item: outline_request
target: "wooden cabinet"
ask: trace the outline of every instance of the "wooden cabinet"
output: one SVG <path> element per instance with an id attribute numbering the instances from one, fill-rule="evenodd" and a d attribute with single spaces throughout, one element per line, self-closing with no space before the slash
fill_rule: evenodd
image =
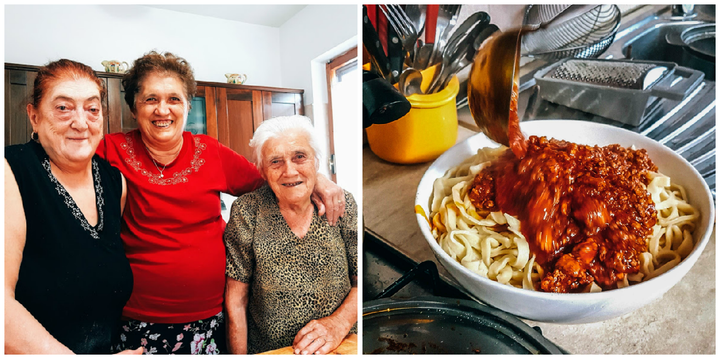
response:
<path id="1" fill-rule="evenodd" d="M 194 133 L 204 133 L 214 138 L 239 153 L 251 159 L 249 144 L 254 132 L 262 121 L 273 117 L 297 114 L 304 114 L 303 105 L 303 90 L 267 87 L 237 85 L 222 83 L 198 81 L 196 96 L 191 103 L 192 107 L 189 115 L 186 129 Z M 24 143 L 30 139 L 31 127 L 27 118 L 25 107 L 30 97 L 38 67 L 33 66 L 5 63 L 5 145 Z M 124 98 L 125 93 L 121 83 L 122 75 L 102 72 L 96 74 L 104 81 L 108 93 L 105 104 L 106 112 L 104 122 L 106 133 L 126 132 L 138 127 Z"/>
<path id="2" fill-rule="evenodd" d="M 138 127 L 136 121 L 133 117 L 129 107 L 124 100 L 125 92 L 121 84 L 121 78 L 117 75 L 110 77 L 102 77 L 101 73 L 97 74 L 106 82 L 107 96 L 107 105 L 106 124 L 105 128 L 107 133 L 127 132 Z"/>
<path id="3" fill-rule="evenodd" d="M 33 83 L 36 76 L 36 72 L 19 69 L 6 69 L 5 76 L 5 133 L 4 140 L 6 145 L 27 142 L 30 138 L 32 128 L 27 117 L 26 106 L 29 102 L 32 94 Z"/>
<path id="4" fill-rule="evenodd" d="M 303 114 L 303 102 L 301 93 L 284 92 L 262 91 L 263 103 L 264 119 L 280 116 L 287 116 L 297 114 Z"/>
<path id="5" fill-rule="evenodd" d="M 218 140 L 229 147 L 247 158 L 252 160 L 251 150 L 249 146 L 249 142 L 252 137 L 255 130 L 263 120 L 262 113 L 262 100 L 260 91 L 247 90 L 241 89 L 220 87 L 216 89 L 218 122 Z"/>
<path id="6" fill-rule="evenodd" d="M 303 90 L 223 84 L 202 82 L 198 82 L 198 88 L 204 87 L 208 117 L 208 134 L 216 138 L 222 143 L 249 159 L 252 159 L 252 152 L 249 146 L 249 142 L 258 126 L 265 120 L 273 117 L 300 114 L 304 114 L 303 105 Z M 216 117 L 211 120 L 210 113 Z"/>

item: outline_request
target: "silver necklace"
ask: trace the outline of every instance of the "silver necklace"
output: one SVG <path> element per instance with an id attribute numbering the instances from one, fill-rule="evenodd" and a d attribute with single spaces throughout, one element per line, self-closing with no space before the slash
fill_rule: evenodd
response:
<path id="1" fill-rule="evenodd" d="M 148 146 L 145 146 L 148 153 L 151 159 L 151 160 L 156 168 L 160 173 L 159 178 L 164 178 L 164 176 L 163 172 L 165 169 L 167 165 L 163 165 L 162 168 L 163 166 L 162 171 L 159 167 L 156 161 L 152 155 L 147 147 Z"/>
<path id="2" fill-rule="evenodd" d="M 151 159 L 156 168 L 160 173 L 159 178 L 164 178 L 163 172 L 165 169 L 167 165 L 163 165 L 162 168 L 163 166 L 162 171 L 159 167 L 157 163 L 151 155 Z"/>
<path id="3" fill-rule="evenodd" d="M 160 172 L 159 178 L 161 179 L 165 177 L 164 176 L 163 172 L 165 169 L 167 165 L 167 164 L 162 166 L 162 171 L 159 167 L 156 161 L 150 151 L 146 144 L 145 146 L 146 150 L 152 161 L 157 170 Z M 179 149 L 178 152 L 178 156 L 181 149 L 182 151 L 182 145 L 184 141 L 181 139 L 180 151 Z"/>

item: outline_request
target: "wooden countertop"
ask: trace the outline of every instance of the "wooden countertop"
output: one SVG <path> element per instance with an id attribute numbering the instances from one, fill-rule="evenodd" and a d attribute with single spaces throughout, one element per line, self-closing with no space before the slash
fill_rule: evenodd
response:
<path id="1" fill-rule="evenodd" d="M 715 229 L 712 236 L 698 261 L 684 278 L 661 298 L 636 311 L 620 317 L 596 323 L 572 325 L 542 323 L 525 320 L 531 326 L 539 326 L 544 336 L 571 353 L 582 354 L 714 354 L 716 350 L 715 337 Z M 437 265 L 441 275 L 449 282 L 460 287 L 437 260 L 420 232 L 414 213 L 414 198 L 420 179 L 431 163 L 412 165 L 399 165 L 386 162 L 374 155 L 367 145 L 363 150 L 363 214 L 365 229 L 419 263 L 426 260 L 433 260 Z M 458 143 L 476 133 L 460 126 L 458 138 Z"/>
<path id="2" fill-rule="evenodd" d="M 353 355 L 358 354 L 358 338 L 357 334 L 348 334 L 340 345 L 336 349 L 328 354 Z M 260 353 L 260 355 L 294 355 L 293 348 L 290 346 L 266 352 Z"/>

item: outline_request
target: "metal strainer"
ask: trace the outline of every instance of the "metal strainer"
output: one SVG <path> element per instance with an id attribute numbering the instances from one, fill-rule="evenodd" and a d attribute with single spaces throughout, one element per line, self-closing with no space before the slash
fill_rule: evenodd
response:
<path id="1" fill-rule="evenodd" d="M 612 62 L 592 60 L 584 60 L 572 59 L 566 61 L 544 76 L 556 79 L 573 81 L 605 86 L 632 89 L 647 89 L 660 79 L 668 70 L 668 68 L 651 63 L 623 62 Z"/>
<path id="2" fill-rule="evenodd" d="M 524 26 L 528 26 L 532 28 L 536 29 L 551 22 L 560 15 L 572 6 L 568 4 L 545 4 L 543 5 L 528 5 L 523 22 Z"/>
<path id="3" fill-rule="evenodd" d="M 522 41 L 522 55 L 549 60 L 555 60 L 569 57 L 586 58 L 595 58 L 607 49 L 613 41 L 619 26 L 621 17 L 620 9 L 615 5 L 598 5 L 568 20 L 555 24 L 554 16 L 566 11 L 562 6 L 548 8 L 544 16 L 536 16 L 537 20 L 530 19 L 534 8 L 530 8 L 524 21 L 533 28 L 540 28 L 537 31 L 524 35 Z M 550 19 L 549 23 L 543 23 Z"/>

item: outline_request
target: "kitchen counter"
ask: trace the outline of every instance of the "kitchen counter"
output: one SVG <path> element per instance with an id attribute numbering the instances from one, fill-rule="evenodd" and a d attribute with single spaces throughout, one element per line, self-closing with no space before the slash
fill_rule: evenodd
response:
<path id="1" fill-rule="evenodd" d="M 357 334 L 353 334 L 351 333 L 346 336 L 338 347 L 329 353 L 327 354 L 346 355 L 356 355 L 358 352 L 358 338 Z M 291 346 L 286 347 L 261 353 L 258 354 L 262 355 L 294 355 L 294 350 Z"/>
<path id="2" fill-rule="evenodd" d="M 714 354 L 716 350 L 715 313 L 715 259 L 716 243 L 714 229 L 712 236 L 698 261 L 684 278 L 661 298 L 634 312 L 620 317 L 596 323 L 576 325 L 553 324 L 525 321 L 528 325 L 540 327 L 544 336 L 572 354 Z M 460 286 L 439 263 L 420 232 L 414 211 L 414 200 L 418 183 L 431 162 L 417 165 L 399 165 L 386 162 L 378 157 L 366 146 L 363 153 L 363 213 L 365 230 L 417 263 L 429 260 L 436 262 L 442 278 L 462 291 Z M 457 143 L 477 133 L 460 125 Z"/>

